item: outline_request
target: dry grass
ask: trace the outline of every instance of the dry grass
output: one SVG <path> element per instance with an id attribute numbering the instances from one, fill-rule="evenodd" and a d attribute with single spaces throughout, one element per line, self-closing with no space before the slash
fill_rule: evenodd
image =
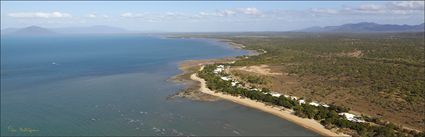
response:
<path id="1" fill-rule="evenodd" d="M 414 129 L 423 131 L 425 126 L 424 123 L 424 115 L 423 113 L 425 108 L 417 105 L 419 104 L 409 104 L 404 100 L 389 94 L 383 93 L 371 96 L 364 96 L 362 91 L 351 91 L 345 88 L 339 87 L 334 87 L 330 90 L 326 89 L 321 89 L 313 88 L 316 86 L 308 86 L 311 85 L 317 85 L 324 81 L 318 76 L 307 76 L 299 77 L 295 75 L 276 75 L 272 77 L 272 84 L 266 85 L 273 90 L 280 93 L 293 95 L 330 104 L 333 103 L 340 106 L 345 106 L 350 108 L 355 112 L 361 112 L 361 114 L 365 114 L 371 116 L 380 117 L 384 120 L 390 121 Z M 279 71 L 283 74 L 286 73 L 282 66 L 274 66 L 272 70 L 275 72 Z M 397 99 L 397 103 L 393 101 Z M 399 107 L 404 106 L 406 107 Z"/>
<path id="2" fill-rule="evenodd" d="M 232 69 L 234 69 L 243 71 L 250 72 L 262 75 L 270 76 L 277 75 L 282 75 L 282 73 L 278 73 L 272 72 L 268 65 L 255 65 L 257 66 L 252 66 L 236 67 Z"/>

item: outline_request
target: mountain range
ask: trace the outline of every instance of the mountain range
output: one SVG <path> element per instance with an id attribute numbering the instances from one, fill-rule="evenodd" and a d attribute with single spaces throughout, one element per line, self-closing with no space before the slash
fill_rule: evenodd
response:
<path id="1" fill-rule="evenodd" d="M 361 22 L 359 23 L 345 24 L 337 26 L 315 27 L 312 27 L 304 29 L 299 30 L 295 30 L 295 31 L 300 32 L 423 32 L 424 30 L 424 23 L 416 25 L 405 25 L 385 24 L 380 24 L 369 22 Z"/>

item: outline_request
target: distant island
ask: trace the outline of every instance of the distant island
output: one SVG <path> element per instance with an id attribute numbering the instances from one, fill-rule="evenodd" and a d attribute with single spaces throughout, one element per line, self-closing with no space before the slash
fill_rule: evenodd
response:
<path id="1" fill-rule="evenodd" d="M 52 30 L 36 26 L 29 26 L 29 27 L 18 29 L 8 29 L 10 30 L 5 32 L 9 32 L 6 34 L 17 35 L 50 35 L 57 34 L 57 32 L 52 31 Z"/>

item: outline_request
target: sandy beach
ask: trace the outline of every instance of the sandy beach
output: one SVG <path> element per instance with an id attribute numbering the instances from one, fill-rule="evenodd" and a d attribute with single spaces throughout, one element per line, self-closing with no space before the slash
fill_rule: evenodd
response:
<path id="1" fill-rule="evenodd" d="M 200 84 L 200 88 L 199 90 L 204 93 L 224 99 L 230 101 L 246 106 L 260 110 L 277 116 L 297 124 L 315 132 L 318 133 L 323 136 L 348 136 L 344 134 L 338 134 L 331 131 L 325 128 L 318 122 L 312 119 L 309 119 L 301 118 L 292 114 L 291 112 L 292 111 L 287 109 L 283 110 L 283 108 L 274 106 L 267 105 L 264 103 L 256 101 L 246 98 L 237 97 L 213 91 L 208 88 L 207 87 L 206 82 L 203 78 L 198 77 L 196 73 L 195 73 L 190 76 L 191 80 L 198 81 Z M 201 66 L 200 70 L 202 70 L 204 66 Z"/>

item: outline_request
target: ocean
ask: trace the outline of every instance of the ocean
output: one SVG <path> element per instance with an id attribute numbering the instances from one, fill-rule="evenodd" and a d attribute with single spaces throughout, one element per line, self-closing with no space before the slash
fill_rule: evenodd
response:
<path id="1" fill-rule="evenodd" d="M 181 98 L 168 99 L 166 98 L 184 88 L 184 85 L 167 81 L 170 77 L 179 74 L 178 63 L 185 60 L 219 58 L 223 57 L 245 55 L 247 51 L 229 48 L 226 43 L 205 39 L 178 39 L 141 35 L 59 35 L 55 36 L 2 36 L 1 43 L 1 136 L 22 135 L 90 136 L 101 135 L 120 136 L 160 135 L 263 135 L 296 136 L 317 136 L 319 135 L 273 115 L 226 101 L 216 101 L 212 102 L 194 101 Z"/>

